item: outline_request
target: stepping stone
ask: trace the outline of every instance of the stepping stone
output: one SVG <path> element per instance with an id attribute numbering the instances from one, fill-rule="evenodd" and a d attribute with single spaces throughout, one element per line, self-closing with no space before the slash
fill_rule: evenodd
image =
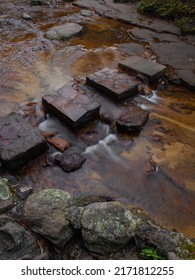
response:
<path id="1" fill-rule="evenodd" d="M 106 68 L 103 69 L 90 75 L 86 78 L 86 83 L 101 92 L 115 99 L 120 101 L 121 100 L 135 96 L 138 92 L 138 82 L 134 78 L 130 76 L 125 73 L 119 73 L 118 70 L 113 70 Z"/>
<path id="2" fill-rule="evenodd" d="M 15 169 L 20 167 L 24 165 L 41 154 L 46 150 L 47 145 L 38 128 L 34 128 L 24 119 L 19 115 L 15 113 L 12 113 L 7 116 L 0 118 L 0 160 L 3 166 L 7 169 Z"/>
<path id="3" fill-rule="evenodd" d="M 137 72 L 141 74 L 147 78 L 150 82 L 155 82 L 153 81 L 157 80 L 163 76 L 165 72 L 166 67 L 160 64 L 144 59 L 138 56 L 132 56 L 125 59 L 117 65 L 120 67 L 125 70 Z"/>
<path id="4" fill-rule="evenodd" d="M 90 101 L 87 96 L 79 93 L 72 88 L 67 86 L 64 86 L 57 91 L 57 94 L 53 95 L 47 95 L 42 98 L 43 103 L 47 111 L 51 113 L 63 121 L 73 129 L 77 129 L 82 127 L 86 125 L 86 124 L 99 118 L 99 111 L 101 106 L 98 103 Z"/>
<path id="5" fill-rule="evenodd" d="M 149 112 L 146 111 L 141 108 L 141 107 L 133 105 L 129 105 L 128 110 L 123 113 L 118 119 L 116 122 L 117 129 L 118 131 L 131 132 L 137 131 L 141 130 L 144 125 L 147 121 L 149 116 Z"/>

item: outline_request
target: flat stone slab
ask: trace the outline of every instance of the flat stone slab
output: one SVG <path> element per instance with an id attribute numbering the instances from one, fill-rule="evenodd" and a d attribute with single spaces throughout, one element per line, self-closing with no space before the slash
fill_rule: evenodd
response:
<path id="1" fill-rule="evenodd" d="M 147 121 L 149 116 L 149 112 L 145 110 L 144 111 L 141 107 L 133 105 L 129 105 L 128 109 L 120 116 L 116 122 L 117 129 L 118 131 L 131 132 L 137 131 L 141 130 L 144 125 Z"/>
<path id="2" fill-rule="evenodd" d="M 150 82 L 154 82 L 156 80 L 160 78 L 164 75 L 166 68 L 166 67 L 160 64 L 142 58 L 138 56 L 132 56 L 125 59 L 117 65 L 122 68 L 128 71 L 132 71 L 137 72 L 145 76 Z"/>
<path id="3" fill-rule="evenodd" d="M 58 26 L 53 27 L 49 29 L 46 33 L 46 37 L 49 39 L 54 40 L 54 39 L 58 40 L 62 40 L 71 38 L 71 37 L 80 35 L 82 33 L 83 29 L 84 28 L 80 25 L 76 23 L 66 23 L 66 24 Z"/>
<path id="4" fill-rule="evenodd" d="M 46 143 L 40 132 L 38 128 L 34 128 L 24 119 L 19 115 L 15 113 L 10 113 L 8 116 L 0 118 L 0 160 L 3 166 L 7 169 L 15 169 L 20 167 L 24 165 L 41 154 L 46 150 Z"/>
<path id="5" fill-rule="evenodd" d="M 106 68 L 103 69 L 90 75 L 86 78 L 86 83 L 101 92 L 106 94 L 111 97 L 117 100 L 121 100 L 135 96 L 138 92 L 138 81 L 137 81 L 132 77 L 124 73 L 119 73 L 118 70 L 114 70 Z"/>
<path id="6" fill-rule="evenodd" d="M 91 102 L 88 97 L 83 94 L 78 93 L 77 91 L 70 87 L 64 86 L 57 91 L 57 94 L 51 95 L 45 95 L 42 99 L 44 105 L 47 111 L 51 113 L 60 119 L 72 128 L 76 129 L 80 128 L 84 126 L 88 123 L 94 120 L 99 118 L 99 111 L 101 106 L 95 102 Z"/>

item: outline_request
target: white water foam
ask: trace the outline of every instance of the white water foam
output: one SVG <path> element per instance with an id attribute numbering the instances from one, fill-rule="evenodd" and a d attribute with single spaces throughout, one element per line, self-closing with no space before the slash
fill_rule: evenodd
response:
<path id="1" fill-rule="evenodd" d="M 114 134 L 109 134 L 109 135 L 104 138 L 104 139 L 99 141 L 97 144 L 90 146 L 86 148 L 83 154 L 89 154 L 93 155 L 97 154 L 102 155 L 108 155 L 115 161 L 120 161 L 120 158 L 114 153 L 113 149 L 108 145 L 110 144 L 116 141 L 117 141 L 117 136 Z"/>

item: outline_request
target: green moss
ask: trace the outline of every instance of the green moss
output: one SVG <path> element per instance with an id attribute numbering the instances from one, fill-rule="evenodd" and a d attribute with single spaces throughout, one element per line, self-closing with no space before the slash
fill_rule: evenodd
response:
<path id="1" fill-rule="evenodd" d="M 195 243 L 188 240 L 189 239 L 184 239 L 181 244 L 180 247 L 180 253 L 181 257 L 183 257 L 185 259 L 191 260 L 195 260 Z"/>
<path id="2" fill-rule="evenodd" d="M 182 32 L 189 33 L 194 33 L 195 31 L 195 5 L 194 1 L 190 0 L 140 0 L 140 4 L 138 8 L 138 11 L 143 14 L 155 16 L 175 21 L 181 29 Z"/>
<path id="3" fill-rule="evenodd" d="M 163 260 L 163 258 L 160 254 L 155 248 L 149 247 L 147 248 L 145 248 L 141 250 L 140 256 L 144 257 L 144 259 L 157 260 Z"/>

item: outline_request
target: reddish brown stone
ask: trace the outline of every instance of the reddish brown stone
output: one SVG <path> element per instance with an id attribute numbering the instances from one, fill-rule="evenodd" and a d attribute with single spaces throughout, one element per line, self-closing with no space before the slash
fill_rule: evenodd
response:
<path id="1" fill-rule="evenodd" d="M 124 73 L 119 73 L 118 70 L 113 70 L 106 68 L 102 69 L 102 70 L 89 75 L 86 79 L 86 83 L 99 91 L 104 93 L 117 100 L 121 100 L 132 97 L 136 94 L 138 93 L 138 81 L 137 81 L 132 77 Z"/>
<path id="2" fill-rule="evenodd" d="M 121 131 L 131 132 L 134 131 L 141 130 L 142 126 L 143 127 L 147 120 L 149 116 L 149 112 L 148 112 L 144 110 L 140 107 L 134 105 L 130 105 L 128 108 L 128 110 L 123 113 L 118 119 L 116 122 L 117 129 Z"/>
<path id="3" fill-rule="evenodd" d="M 80 168 L 85 161 L 86 160 L 81 154 L 77 153 L 73 153 L 73 154 L 65 156 L 63 155 L 57 155 L 55 158 L 56 163 L 66 172 L 71 172 L 76 170 Z"/>
<path id="4" fill-rule="evenodd" d="M 61 138 L 57 137 L 56 138 L 48 139 L 47 140 L 49 144 L 50 144 L 60 151 L 63 152 L 68 148 L 70 144 L 65 140 Z"/>
<path id="5" fill-rule="evenodd" d="M 85 94 L 80 94 L 71 87 L 64 86 L 58 90 L 57 94 L 53 95 L 47 95 L 42 98 L 43 103 L 46 109 L 60 119 L 73 128 L 80 128 L 92 121 L 99 118 L 99 114 L 100 106 L 97 102 L 91 102 Z"/>

